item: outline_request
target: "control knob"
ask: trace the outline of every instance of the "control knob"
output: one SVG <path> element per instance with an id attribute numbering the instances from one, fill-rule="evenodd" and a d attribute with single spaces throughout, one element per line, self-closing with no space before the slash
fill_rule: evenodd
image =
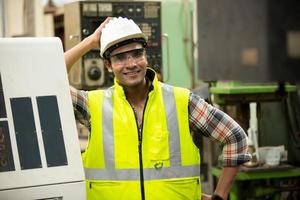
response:
<path id="1" fill-rule="evenodd" d="M 94 66 L 90 68 L 88 72 L 88 77 L 92 80 L 98 80 L 101 76 L 101 70 L 96 66 Z"/>

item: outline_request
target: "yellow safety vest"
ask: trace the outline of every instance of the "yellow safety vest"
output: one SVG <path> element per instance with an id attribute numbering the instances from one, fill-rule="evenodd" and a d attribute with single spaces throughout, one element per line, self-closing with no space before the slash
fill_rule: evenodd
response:
<path id="1" fill-rule="evenodd" d="M 188 111 L 188 106 L 189 90 L 170 86 L 159 82 L 155 76 L 152 83 L 154 88 L 149 94 L 144 113 L 142 133 L 142 142 L 139 144 L 138 132 L 138 128 L 133 110 L 127 100 L 122 87 L 115 82 L 114 86 L 106 90 L 100 90 L 89 92 L 88 99 L 88 104 L 91 115 L 91 133 L 86 151 L 83 155 L 83 160 L 86 177 L 87 199 L 91 200 L 141 200 L 143 192 L 146 200 L 158 200 L 162 199 L 179 200 L 199 200 L 201 192 L 200 175 L 200 161 L 199 150 L 194 144 L 189 130 Z"/>

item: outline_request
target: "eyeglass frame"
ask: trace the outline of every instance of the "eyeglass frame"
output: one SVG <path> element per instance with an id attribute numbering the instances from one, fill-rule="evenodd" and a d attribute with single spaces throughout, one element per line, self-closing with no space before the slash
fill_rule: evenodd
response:
<path id="1" fill-rule="evenodd" d="M 129 57 L 135 61 L 136 62 L 137 62 L 143 59 L 143 58 L 146 54 L 146 50 L 143 46 L 142 48 L 138 48 L 123 52 L 112 55 L 109 55 L 108 57 L 111 63 L 117 64 L 121 64 L 126 62 L 129 58 Z M 119 58 L 118 60 L 120 61 L 114 61 L 114 57 L 116 57 L 117 56 L 124 56 L 124 58 Z M 134 52 L 140 52 L 140 55 L 134 56 L 133 57 L 134 53 L 133 55 Z M 131 53 L 130 55 L 126 55 L 129 53 Z"/>

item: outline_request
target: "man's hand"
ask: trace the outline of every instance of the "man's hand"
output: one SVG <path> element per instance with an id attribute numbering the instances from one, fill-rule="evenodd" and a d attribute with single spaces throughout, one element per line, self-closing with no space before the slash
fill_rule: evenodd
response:
<path id="1" fill-rule="evenodd" d="M 101 23 L 99 27 L 94 31 L 95 32 L 88 37 L 91 39 L 93 48 L 100 48 L 100 40 L 102 32 L 102 31 L 105 26 L 112 18 L 113 17 L 107 17 L 105 21 Z"/>

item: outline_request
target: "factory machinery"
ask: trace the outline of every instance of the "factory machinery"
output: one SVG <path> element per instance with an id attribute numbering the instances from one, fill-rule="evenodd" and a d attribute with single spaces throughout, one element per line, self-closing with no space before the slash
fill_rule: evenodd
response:
<path id="1" fill-rule="evenodd" d="M 213 102 L 218 105 L 226 112 L 239 122 L 250 138 L 250 144 L 249 149 L 253 156 L 252 160 L 244 165 L 238 174 L 230 194 L 230 200 L 241 199 L 300 199 L 300 150 L 299 146 L 300 116 L 299 98 L 298 94 L 300 75 L 300 2 L 296 0 L 279 1 L 257 0 L 240 1 L 236 0 L 223 1 L 219 0 L 199 0 L 198 5 L 198 48 L 199 78 L 210 83 L 210 91 L 214 99 Z M 217 166 L 211 171 L 216 178 L 220 175 L 220 170 Z"/>
<path id="2" fill-rule="evenodd" d="M 66 51 L 94 32 L 99 26 L 108 16 L 112 16 L 116 17 L 120 16 L 129 18 L 134 20 L 139 26 L 148 39 L 148 44 L 147 51 L 149 56 L 148 59 L 149 65 L 159 73 L 161 73 L 162 69 L 161 26 L 161 3 L 148 1 L 149 2 L 117 1 L 80 1 L 69 4 L 66 4 L 64 8 L 65 40 Z M 69 74 L 70 83 L 78 88 L 87 90 L 99 88 L 107 88 L 113 84 L 113 74 L 108 72 L 100 55 L 99 49 L 93 49 L 86 54 L 73 66 L 71 71 Z"/>
<path id="3" fill-rule="evenodd" d="M 197 79 L 208 82 L 210 86 L 209 90 L 213 98 L 212 103 L 217 104 L 240 123 L 251 139 L 253 160 L 241 168 L 230 194 L 230 199 L 299 199 L 300 176 L 299 117 L 300 110 L 298 93 L 300 72 L 300 6 L 297 0 L 278 1 L 262 0 L 199 0 L 195 9 L 187 1 L 80 1 L 65 5 L 65 48 L 69 49 L 91 34 L 107 16 L 125 16 L 135 20 L 149 39 L 149 63 L 161 76 L 163 81 L 177 86 L 192 87 L 188 70 L 189 64 L 196 64 Z M 0 180 L 7 180 L 0 183 L 0 199 L 65 199 L 81 199 L 85 197 L 84 178 L 76 129 L 68 86 L 67 77 L 63 63 L 62 45 L 56 40 L 1 40 L 0 53 Z M 99 55 L 99 51 L 94 49 L 76 63 L 69 75 L 70 83 L 80 89 L 106 88 L 113 84 L 113 75 L 107 72 Z M 219 177 L 220 169 L 215 162 L 211 170 L 204 158 L 201 170 L 205 182 L 210 170 L 215 178 Z M 192 63 L 188 59 L 193 53 L 194 44 L 185 45 L 194 30 L 197 30 L 197 45 L 198 53 Z M 270 162 L 265 152 L 274 148 L 281 155 L 276 162 Z M 194 9 L 197 11 L 197 28 L 190 25 Z M 32 80 L 32 71 L 38 74 Z"/>
<path id="4" fill-rule="evenodd" d="M 58 38 L 0 38 L 0 153 L 0 199 L 7 200 L 58 199 L 85 199 L 85 192 L 84 173 L 81 158 L 79 144 L 75 122 L 64 60 L 62 44 Z"/>

